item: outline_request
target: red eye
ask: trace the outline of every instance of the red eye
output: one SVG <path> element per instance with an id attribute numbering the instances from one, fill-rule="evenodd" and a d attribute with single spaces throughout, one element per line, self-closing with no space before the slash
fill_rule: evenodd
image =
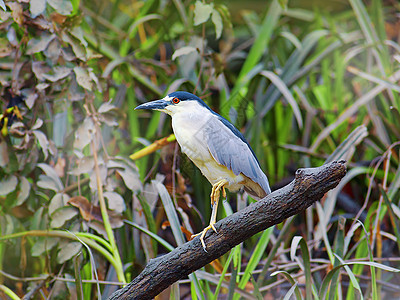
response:
<path id="1" fill-rule="evenodd" d="M 172 101 L 174 104 L 178 104 L 180 101 L 180 99 L 175 97 L 175 98 L 172 99 Z"/>

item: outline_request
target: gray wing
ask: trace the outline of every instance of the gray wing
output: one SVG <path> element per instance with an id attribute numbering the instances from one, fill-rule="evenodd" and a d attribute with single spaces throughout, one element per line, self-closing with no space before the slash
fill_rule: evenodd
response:
<path id="1" fill-rule="evenodd" d="M 268 194 L 271 192 L 267 177 L 261 169 L 257 159 L 254 154 L 251 148 L 246 141 L 241 133 L 230 123 L 224 119 L 222 120 L 218 118 L 210 118 L 209 122 L 206 123 L 205 133 L 205 137 L 209 151 L 213 157 L 218 163 L 223 165 L 232 170 L 235 175 L 242 173 L 256 183 Z"/>

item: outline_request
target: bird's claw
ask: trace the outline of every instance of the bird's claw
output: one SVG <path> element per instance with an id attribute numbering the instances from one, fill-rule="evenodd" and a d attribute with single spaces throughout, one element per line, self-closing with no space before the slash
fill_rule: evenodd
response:
<path id="1" fill-rule="evenodd" d="M 226 197 L 225 185 L 229 182 L 227 180 L 223 179 L 213 185 L 210 197 L 211 197 L 212 211 L 211 217 L 210 224 L 199 233 L 194 235 L 192 235 L 192 239 L 197 236 L 200 235 L 200 240 L 202 245 L 205 252 L 207 252 L 206 247 L 204 240 L 206 234 L 209 229 L 213 229 L 214 233 L 218 233 L 214 225 L 216 223 L 216 219 L 218 203 L 220 196 L 220 191 L 222 188 L 222 194 L 225 199 Z"/>
<path id="2" fill-rule="evenodd" d="M 195 234 L 191 236 L 192 240 L 193 238 L 200 235 L 200 240 L 203 248 L 205 252 L 209 252 L 206 249 L 206 245 L 204 241 L 204 238 L 206 234 L 209 229 L 214 229 L 212 230 L 216 233 L 218 233 L 214 225 L 214 223 L 211 223 L 199 233 Z"/>

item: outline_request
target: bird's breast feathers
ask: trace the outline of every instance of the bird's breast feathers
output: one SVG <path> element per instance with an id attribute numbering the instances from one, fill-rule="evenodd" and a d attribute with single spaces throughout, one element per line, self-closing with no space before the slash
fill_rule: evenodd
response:
<path id="1" fill-rule="evenodd" d="M 216 134 L 215 129 L 218 135 L 218 125 L 220 122 L 216 116 L 209 112 L 200 111 L 184 114 L 175 114 L 172 118 L 172 125 L 174 133 L 183 153 L 187 155 L 202 172 L 212 185 L 222 179 L 226 179 L 229 183 L 227 187 L 232 191 L 236 191 L 240 189 L 244 178 L 241 174 L 235 174 L 225 166 L 217 162 L 210 152 L 209 145 L 210 139 Z"/>
<path id="2" fill-rule="evenodd" d="M 193 161 L 207 161 L 212 158 L 209 152 L 206 141 L 207 140 L 205 128 L 210 118 L 215 118 L 212 114 L 208 112 L 207 113 L 200 111 L 192 111 L 190 112 L 186 112 L 175 114 L 172 118 L 172 126 L 177 140 L 183 152 Z"/>

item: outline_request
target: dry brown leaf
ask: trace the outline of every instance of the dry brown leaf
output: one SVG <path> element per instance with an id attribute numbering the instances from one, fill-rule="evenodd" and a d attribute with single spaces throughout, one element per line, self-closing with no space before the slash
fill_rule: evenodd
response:
<path id="1" fill-rule="evenodd" d="M 87 221 L 97 221 L 103 223 L 100 207 L 91 204 L 85 197 L 81 196 L 76 196 L 71 198 L 68 202 L 71 205 L 78 208 L 83 219 Z M 112 228 L 117 228 L 123 226 L 123 220 L 122 216 L 112 211 L 108 210 L 108 214 L 110 219 L 110 223 Z"/>

